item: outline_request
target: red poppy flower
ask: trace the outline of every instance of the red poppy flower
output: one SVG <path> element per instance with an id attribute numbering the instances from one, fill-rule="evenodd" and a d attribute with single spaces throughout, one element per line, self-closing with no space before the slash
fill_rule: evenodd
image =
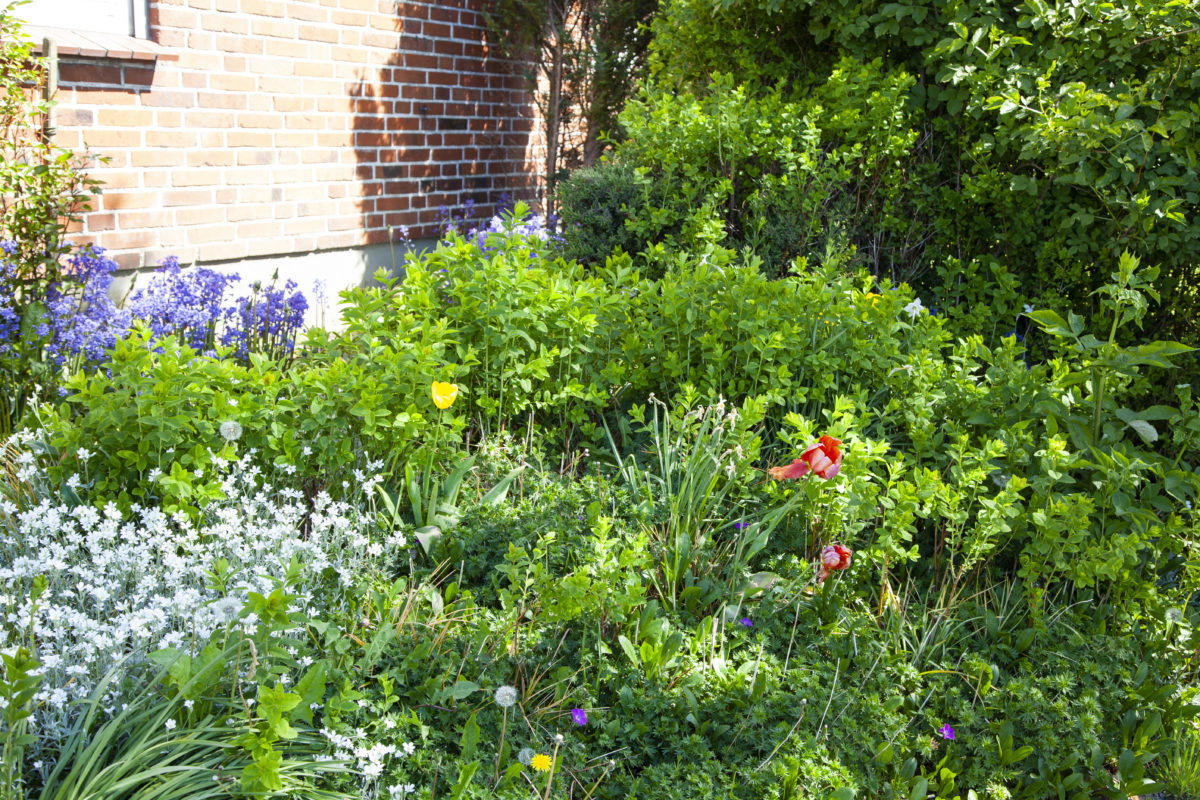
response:
<path id="1" fill-rule="evenodd" d="M 839 473 L 843 458 L 840 447 L 841 441 L 829 436 L 822 436 L 818 442 L 809 446 L 801 455 L 790 464 L 782 467 L 773 467 L 768 470 L 771 477 L 777 480 L 799 478 L 811 472 L 823 479 L 831 479 Z"/>
<path id="2" fill-rule="evenodd" d="M 850 565 L 852 557 L 852 550 L 839 543 L 834 543 L 823 548 L 820 555 L 820 567 L 818 577 L 818 583 L 822 582 L 828 575 L 830 571 L 841 571 Z"/>

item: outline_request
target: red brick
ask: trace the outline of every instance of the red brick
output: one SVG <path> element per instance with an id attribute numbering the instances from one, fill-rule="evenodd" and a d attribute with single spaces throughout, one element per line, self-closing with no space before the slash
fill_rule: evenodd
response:
<path id="1" fill-rule="evenodd" d="M 243 18 L 225 13 L 217 13 L 200 15 L 200 27 L 206 30 L 234 34 L 245 35 L 249 33 L 250 29 L 249 21 Z"/>
<path id="2" fill-rule="evenodd" d="M 272 39 L 264 40 L 265 46 L 263 51 L 267 55 L 292 59 L 299 58 L 306 58 L 310 56 L 310 45 L 305 42 L 288 39 Z"/>
<path id="3" fill-rule="evenodd" d="M 123 229 L 166 227 L 170 225 L 170 218 L 168 213 L 158 209 L 122 212 L 118 216 L 118 224 Z"/>
<path id="4" fill-rule="evenodd" d="M 230 112 L 202 111 L 191 111 L 186 114 L 185 119 L 186 126 L 193 129 L 218 128 L 223 129 L 233 127 L 235 120 L 235 115 Z"/>
<path id="5" fill-rule="evenodd" d="M 246 74 L 217 73 L 212 76 L 210 82 L 212 88 L 216 90 L 235 92 L 253 92 L 256 88 L 256 77 Z"/>
<path id="6" fill-rule="evenodd" d="M 242 11 L 247 14 L 259 16 L 280 17 L 284 17 L 286 13 L 286 4 L 280 0 L 242 0 Z"/>
<path id="7" fill-rule="evenodd" d="M 84 144 L 90 148 L 125 148 L 140 146 L 142 136 L 140 130 L 116 130 L 100 128 L 90 128 L 83 131 Z"/>
<path id="8" fill-rule="evenodd" d="M 195 147 L 197 139 L 196 134 L 185 130 L 152 130 L 146 132 L 146 146 L 151 147 L 184 148 Z"/>
<path id="9" fill-rule="evenodd" d="M 276 20 L 256 19 L 252 23 L 252 33 L 257 36 L 265 36 L 281 38 L 296 38 L 298 27 L 296 23 Z"/>
<path id="10" fill-rule="evenodd" d="M 197 262 L 216 262 L 237 260 L 245 257 L 247 253 L 247 247 L 245 242 L 237 241 L 202 244 L 198 249 L 196 258 Z"/>
<path id="11" fill-rule="evenodd" d="M 146 93 L 142 98 L 143 106 L 164 107 L 189 108 L 194 106 L 195 96 L 194 92 L 170 91 L 160 91 L 156 90 Z"/>
<path id="12" fill-rule="evenodd" d="M 134 232 L 113 232 L 105 234 L 104 241 L 104 246 L 110 250 L 139 249 L 156 246 L 158 239 L 157 231 L 136 231 Z"/>
<path id="13" fill-rule="evenodd" d="M 175 225 L 192 226 L 226 222 L 226 209 L 218 207 L 206 207 L 204 208 L 181 208 L 174 212 Z"/>
<path id="14" fill-rule="evenodd" d="M 126 107 L 100 108 L 98 112 L 98 125 L 102 127 L 123 127 L 144 128 L 152 125 L 154 121 L 154 115 L 152 111 Z"/>
<path id="15" fill-rule="evenodd" d="M 124 85 L 136 87 L 165 86 L 174 85 L 171 74 L 164 70 L 156 74 L 155 70 L 150 68 L 126 66 L 123 70 L 122 81 Z"/>
<path id="16" fill-rule="evenodd" d="M 198 15 L 194 12 L 184 9 L 165 6 L 160 3 L 153 4 L 156 12 L 156 19 L 152 23 L 155 28 L 178 28 L 186 30 L 191 30 L 197 27 L 197 19 Z"/>
<path id="17" fill-rule="evenodd" d="M 271 171 L 265 168 L 251 167 L 240 167 L 226 171 L 225 184 L 239 186 L 257 184 L 265 186 L 271 184 Z"/>
<path id="18" fill-rule="evenodd" d="M 206 205 L 212 201 L 212 190 L 196 189 L 182 189 L 162 192 L 162 206 L 199 206 Z"/>
<path id="19" fill-rule="evenodd" d="M 112 230 L 116 225 L 116 215 L 111 213 L 103 213 L 95 212 L 87 215 L 85 219 L 86 228 L 90 232 Z"/>
<path id="20" fill-rule="evenodd" d="M 253 37 L 240 36 L 231 34 L 221 34 L 216 36 L 215 46 L 218 50 L 229 53 L 261 54 L 264 50 L 263 40 Z"/>
<path id="21" fill-rule="evenodd" d="M 60 64 L 59 83 L 105 84 L 120 84 L 122 80 L 120 67 L 109 65 L 86 63 L 71 63 L 67 62 Z"/>
<path id="22" fill-rule="evenodd" d="M 338 43 L 338 30 L 328 26 L 304 25 L 299 25 L 299 39 L 312 42 Z"/>
<path id="23" fill-rule="evenodd" d="M 102 175 L 94 176 L 101 180 L 103 184 L 103 190 L 110 191 L 115 189 L 132 188 L 138 187 L 141 173 L 139 171 L 109 170 L 106 169 Z"/>
<path id="24" fill-rule="evenodd" d="M 232 166 L 235 162 L 235 152 L 227 150 L 195 150 L 187 154 L 187 166 L 198 166 L 215 167 Z"/>
<path id="25" fill-rule="evenodd" d="M 197 105 L 202 108 L 232 109 L 237 110 L 246 108 L 247 102 L 246 96 L 242 94 L 229 93 L 199 92 L 197 96 Z"/>
<path id="26" fill-rule="evenodd" d="M 227 219 L 231 222 L 238 222 L 271 218 L 272 212 L 270 205 L 257 204 L 253 205 L 249 204 L 238 204 L 228 207 L 226 215 Z"/>

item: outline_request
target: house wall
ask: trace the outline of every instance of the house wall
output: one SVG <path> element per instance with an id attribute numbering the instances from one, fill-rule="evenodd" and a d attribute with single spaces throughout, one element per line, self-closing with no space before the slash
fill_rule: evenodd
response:
<path id="1" fill-rule="evenodd" d="M 369 271 L 390 261 L 389 228 L 408 226 L 414 240 L 437 235 L 439 207 L 460 210 L 473 200 L 477 218 L 489 213 L 503 192 L 525 200 L 534 197 L 543 150 L 521 66 L 490 55 L 478 0 L 415 2 L 388 0 L 151 0 L 150 37 L 165 55 L 154 62 L 63 55 L 60 59 L 56 141 L 96 158 L 91 174 L 103 182 L 102 193 L 76 233 L 81 241 L 99 243 L 126 269 L 148 266 L 171 254 L 184 262 L 219 263 L 261 258 L 260 273 L 272 263 L 306 263 L 337 285 L 355 282 L 352 270 Z M 296 256 L 316 252 L 330 255 L 321 263 Z"/>

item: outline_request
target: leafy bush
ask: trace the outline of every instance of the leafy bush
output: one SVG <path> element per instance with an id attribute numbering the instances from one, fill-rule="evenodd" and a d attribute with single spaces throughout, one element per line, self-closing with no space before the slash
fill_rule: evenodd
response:
<path id="1" fill-rule="evenodd" d="M 863 236 L 886 236 L 897 231 L 879 230 L 882 213 L 900 199 L 888 190 L 902 159 L 916 139 L 914 114 L 907 108 L 906 95 L 914 80 L 903 72 L 883 73 L 878 62 L 863 65 L 848 61 L 837 64 L 825 84 L 808 97 L 799 97 L 779 87 L 759 94 L 735 84 L 730 75 L 717 73 L 710 86 L 695 94 L 649 85 L 624 111 L 621 119 L 628 136 L 619 154 L 655 185 L 664 184 L 664 201 L 640 207 L 629 225 L 645 239 L 655 240 L 677 229 L 679 244 L 695 248 L 711 238 L 706 221 L 716 219 L 723 237 L 732 248 L 751 247 L 771 275 L 784 275 L 793 259 L 825 252 L 831 237 L 853 232 L 873 254 L 878 244 L 868 245 Z"/>
<path id="2" fill-rule="evenodd" d="M 573 171 L 558 187 L 557 199 L 560 210 L 564 259 L 587 265 L 601 264 L 616 251 L 633 254 L 643 251 L 651 241 L 635 234 L 627 222 L 645 206 L 663 206 L 666 198 L 650 199 L 652 193 L 658 195 L 651 183 L 630 166 L 618 161 Z"/>
<path id="3" fill-rule="evenodd" d="M 846 7 L 803 0 L 727 0 L 718 3 L 672 0 L 654 23 L 652 88 L 622 116 L 630 139 L 619 155 L 656 170 L 663 161 L 638 141 L 647 133 L 696 179 L 714 183 L 744 175 L 749 184 L 733 194 L 735 201 L 765 189 L 767 172 L 755 174 L 753 151 L 731 136 L 723 171 L 691 144 L 698 135 L 693 103 L 672 100 L 674 92 L 724 110 L 736 91 L 754 103 L 774 103 L 782 86 L 788 101 L 812 110 L 825 148 L 862 148 L 860 167 L 842 178 L 848 234 L 875 274 L 916 281 L 948 297 L 958 294 L 957 278 L 943 287 L 933 273 L 950 258 L 965 266 L 978 259 L 985 274 L 995 262 L 1019 281 L 1021 294 L 1031 302 L 1087 308 L 1088 294 L 1103 283 L 1110 263 L 1125 249 L 1162 269 L 1155 288 L 1175 301 L 1156 310 L 1150 324 L 1183 341 L 1194 340 L 1200 243 L 1192 219 L 1200 191 L 1195 170 L 1198 32 L 1194 7 L 1165 0 L 1141 0 L 1112 8 L 1087 3 L 1067 12 L 1053 4 L 1035 3 L 1002 7 L 981 0 L 955 4 L 871 0 Z M 794 142 L 780 141 L 786 162 L 800 169 L 805 151 Z M 713 73 L 734 74 L 745 88 L 732 90 L 729 81 Z M 723 128 L 719 114 L 708 113 L 712 130 Z"/>

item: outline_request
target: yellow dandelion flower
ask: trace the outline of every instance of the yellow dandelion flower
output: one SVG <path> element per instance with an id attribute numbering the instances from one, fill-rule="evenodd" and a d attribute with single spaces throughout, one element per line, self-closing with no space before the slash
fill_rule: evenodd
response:
<path id="1" fill-rule="evenodd" d="M 869 292 L 865 294 L 865 298 L 870 299 L 872 306 L 877 306 L 881 296 L 874 292 Z"/>
<path id="2" fill-rule="evenodd" d="M 549 755 L 539 753 L 534 755 L 531 760 L 530 764 L 534 770 L 541 772 L 547 771 L 552 767 L 553 762 Z"/>
<path id="3" fill-rule="evenodd" d="M 431 391 L 433 401 L 438 408 L 444 410 L 453 405 L 458 393 L 458 386 L 455 384 L 437 381 L 433 381 Z"/>

